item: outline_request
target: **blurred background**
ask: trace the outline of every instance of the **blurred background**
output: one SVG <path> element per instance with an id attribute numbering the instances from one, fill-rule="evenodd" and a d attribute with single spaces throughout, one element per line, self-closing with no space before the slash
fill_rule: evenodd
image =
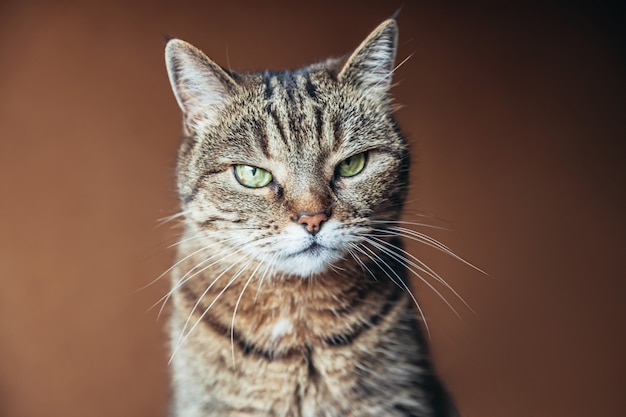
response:
<path id="1" fill-rule="evenodd" d="M 459 261 L 423 246 L 409 243 L 408 248 L 442 275 L 469 303 L 475 314 L 442 288 L 460 318 L 423 283 L 415 282 L 415 289 L 430 326 L 432 349 L 437 368 L 465 417 L 623 416 L 625 408 L 626 184 L 626 71 L 624 6 L 568 3 L 430 2 L 313 1 L 179 1 L 35 2 L 6 0 L 0 3 L 0 413 L 1 417 L 166 416 L 169 393 L 167 357 L 163 328 L 166 321 L 149 308 L 167 291 L 166 279 L 141 290 L 170 266 L 177 231 L 157 220 L 178 211 L 173 184 L 175 155 L 180 135 L 180 113 L 169 88 L 162 55 L 166 33 L 192 42 L 224 66 L 246 71 L 295 67 L 350 52 L 380 22 L 401 6 L 399 62 L 411 56 L 395 73 L 394 97 L 405 106 L 395 114 L 411 142 L 414 159 L 411 193 L 405 220 L 424 222 L 447 229 L 422 229 L 489 274 L 485 276 Z"/>

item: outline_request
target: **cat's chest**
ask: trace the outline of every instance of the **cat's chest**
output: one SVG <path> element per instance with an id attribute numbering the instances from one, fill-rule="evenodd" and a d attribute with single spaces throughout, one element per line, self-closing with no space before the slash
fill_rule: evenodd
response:
<path id="1" fill-rule="evenodd" d="M 256 325 L 249 326 L 241 330 L 246 332 L 246 338 L 259 347 L 263 346 L 267 350 L 269 354 L 280 356 L 314 343 L 316 339 L 319 340 L 319 336 L 314 334 L 311 329 L 306 320 L 299 315 L 285 313 L 267 319 Z"/>
<path id="2" fill-rule="evenodd" d="M 277 341 L 281 339 L 285 336 L 293 334 L 294 330 L 294 323 L 292 319 L 288 317 L 281 317 L 270 324 L 268 330 L 271 331 L 270 337 L 272 341 Z"/>

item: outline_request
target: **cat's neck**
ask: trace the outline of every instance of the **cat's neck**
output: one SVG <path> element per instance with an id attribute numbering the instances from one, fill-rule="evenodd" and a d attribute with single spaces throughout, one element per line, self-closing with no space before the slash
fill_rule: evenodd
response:
<path id="1" fill-rule="evenodd" d="M 295 353 L 314 341 L 329 344 L 341 344 L 345 338 L 355 337 L 360 329 L 374 323 L 387 304 L 392 304 L 407 294 L 400 288 L 405 282 L 393 282 L 384 275 L 380 277 L 372 276 L 375 267 L 363 267 L 350 259 L 333 269 L 307 278 L 268 273 L 262 264 L 246 264 L 244 260 L 234 264 L 228 261 L 204 263 L 211 255 L 203 251 L 184 259 L 178 266 L 180 273 L 175 275 L 186 282 L 174 282 L 175 298 L 191 318 L 190 323 L 202 321 L 223 333 L 231 332 L 251 346 L 277 346 L 274 355 Z M 189 254 L 197 251 L 191 243 L 181 248 L 181 254 Z"/>

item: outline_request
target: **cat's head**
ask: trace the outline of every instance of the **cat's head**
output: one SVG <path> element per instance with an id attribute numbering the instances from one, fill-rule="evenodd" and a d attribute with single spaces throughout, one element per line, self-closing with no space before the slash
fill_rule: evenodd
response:
<path id="1" fill-rule="evenodd" d="M 407 189 L 408 152 L 406 142 L 392 116 L 389 92 L 397 45 L 397 22 L 391 18 L 378 26 L 350 56 L 291 71 L 244 74 L 224 70 L 191 45 L 179 39 L 169 40 L 166 47 L 167 70 L 177 101 L 183 112 L 185 138 L 180 150 L 177 172 L 179 193 L 187 227 L 208 244 L 212 244 L 271 265 L 274 271 L 305 277 L 325 272 L 331 266 L 352 259 L 350 254 L 358 255 L 372 230 L 381 226 L 377 221 L 397 219 Z"/>

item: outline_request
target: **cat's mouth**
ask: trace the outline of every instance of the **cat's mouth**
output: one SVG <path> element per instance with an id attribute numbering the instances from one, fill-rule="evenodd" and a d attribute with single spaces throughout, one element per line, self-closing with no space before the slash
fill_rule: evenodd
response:
<path id="1" fill-rule="evenodd" d="M 286 274 L 307 277 L 323 273 L 336 262 L 344 257 L 346 242 L 345 233 L 338 233 L 340 222 L 329 220 L 322 231 L 314 235 L 307 232 L 302 228 L 295 225 L 286 228 L 283 235 L 277 238 L 271 252 L 257 252 L 253 254 L 262 260 L 270 262 L 274 269 Z"/>
<path id="2" fill-rule="evenodd" d="M 274 258 L 274 265 L 277 269 L 289 274 L 297 275 L 303 277 L 307 277 L 323 272 L 338 259 L 339 255 L 337 250 L 315 241 L 311 241 L 290 253 L 284 253 L 278 258 Z"/>
<path id="3" fill-rule="evenodd" d="M 307 255 L 312 256 L 319 255 L 320 253 L 329 249 L 315 241 L 313 241 L 306 247 L 300 250 L 289 255 L 289 257 L 303 255 Z"/>

